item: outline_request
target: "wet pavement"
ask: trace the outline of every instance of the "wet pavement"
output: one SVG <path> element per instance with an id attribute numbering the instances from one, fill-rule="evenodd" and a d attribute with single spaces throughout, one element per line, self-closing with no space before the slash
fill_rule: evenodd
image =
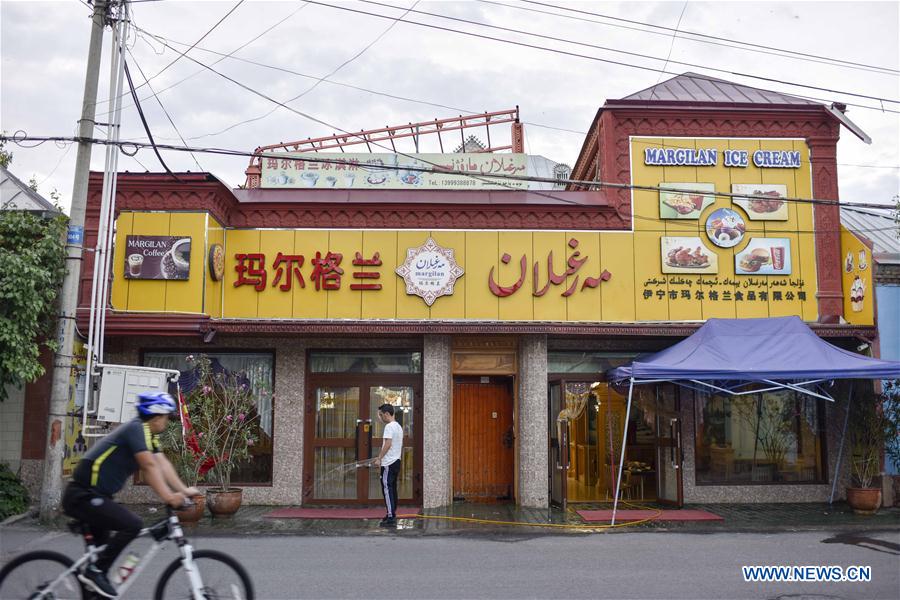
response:
<path id="1" fill-rule="evenodd" d="M 387 530 L 380 528 L 377 519 L 301 519 L 265 518 L 279 506 L 243 506 L 234 517 L 214 518 L 208 515 L 196 524 L 186 524 L 188 534 L 204 536 L 252 534 L 257 535 L 380 535 L 388 531 L 408 535 L 561 535 L 572 534 L 675 531 L 682 533 L 811 531 L 859 531 L 900 530 L 900 508 L 882 508 L 878 514 L 870 516 L 856 515 L 845 503 L 825 504 L 705 504 L 685 505 L 687 509 L 704 510 L 723 517 L 722 521 L 651 521 L 612 528 L 601 523 L 586 523 L 572 507 L 566 513 L 558 509 L 531 509 L 509 505 L 458 503 L 440 509 L 423 511 L 420 517 L 398 519 L 397 529 Z M 132 505 L 128 506 L 150 523 L 163 517 L 165 512 L 152 505 Z M 619 508 L 646 508 L 648 518 L 664 507 L 646 504 L 630 505 Z M 576 509 L 610 509 L 611 503 L 576 504 Z M 35 519 L 27 518 L 17 521 L 16 526 L 39 526 Z M 405 512 L 402 505 L 397 511 L 400 516 L 418 511 L 411 507 Z M 65 521 L 59 518 L 50 528 L 64 528 Z"/>

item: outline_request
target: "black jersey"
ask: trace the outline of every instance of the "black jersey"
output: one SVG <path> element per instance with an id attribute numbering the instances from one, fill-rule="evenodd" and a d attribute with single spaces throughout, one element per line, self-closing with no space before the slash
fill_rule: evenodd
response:
<path id="1" fill-rule="evenodd" d="M 148 423 L 142 422 L 138 417 L 131 421 L 121 425 L 91 448 L 75 468 L 72 479 L 80 485 L 91 489 L 102 495 L 111 496 L 121 490 L 126 482 L 139 468 L 135 456 L 141 451 L 159 452 L 158 436 L 152 434 Z"/>

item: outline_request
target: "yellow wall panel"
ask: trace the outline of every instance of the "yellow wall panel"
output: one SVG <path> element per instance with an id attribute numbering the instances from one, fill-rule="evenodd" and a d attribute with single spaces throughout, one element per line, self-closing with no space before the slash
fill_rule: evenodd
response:
<path id="1" fill-rule="evenodd" d="M 209 274 L 209 268 L 207 263 L 207 272 L 205 280 L 204 312 L 213 318 L 222 318 L 222 299 L 225 282 L 227 278 L 227 272 L 223 274 L 223 280 L 216 283 Z M 224 248 L 225 231 L 220 223 L 210 215 L 207 219 L 207 246 L 204 257 L 208 257 L 209 247 L 214 244 L 219 244 Z M 203 259 L 208 262 L 207 258 Z"/>
<path id="2" fill-rule="evenodd" d="M 640 321 L 664 321 L 669 320 L 668 302 L 668 285 L 664 283 L 650 287 L 643 286 L 646 280 L 655 278 L 660 279 L 666 279 L 661 273 L 661 234 L 653 232 L 644 232 L 636 231 L 633 235 L 634 259 L 634 273 L 638 295 L 636 299 L 636 318 Z M 647 298 L 642 297 L 645 289 L 652 290 L 652 295 Z"/>
<path id="3" fill-rule="evenodd" d="M 190 268 L 189 279 L 185 281 L 173 280 L 166 281 L 166 298 L 165 311 L 171 312 L 201 313 L 203 310 L 202 303 L 206 270 L 205 252 L 206 222 L 206 213 L 173 213 L 170 218 L 169 231 L 168 235 L 186 238 L 191 238 Z"/>
<path id="4" fill-rule="evenodd" d="M 431 235 L 435 242 L 442 247 L 454 249 L 455 262 L 466 270 L 463 276 L 457 279 L 454 286 L 454 293 L 450 296 L 443 296 L 437 299 L 431 308 L 430 317 L 435 320 L 444 319 L 457 319 L 466 314 L 466 297 L 465 290 L 468 285 L 470 276 L 466 266 L 467 262 L 465 237 L 467 232 L 459 231 L 432 231 Z M 404 288 L 405 282 L 394 274 L 398 286 Z"/>
<path id="5" fill-rule="evenodd" d="M 492 267 L 496 268 L 499 263 L 498 253 L 499 247 L 498 232 L 486 232 L 472 231 L 466 233 L 467 281 L 465 290 L 466 302 L 466 318 L 480 320 L 497 320 L 499 315 L 499 299 L 490 292 L 488 285 L 489 274 Z"/>
<path id="6" fill-rule="evenodd" d="M 130 280 L 128 288 L 128 311 L 149 311 L 160 312 L 165 311 L 166 303 L 166 292 L 167 282 L 163 280 Z M 148 235 L 169 236 L 170 213 L 158 212 L 139 212 L 133 214 L 133 224 L 132 235 Z"/>
<path id="7" fill-rule="evenodd" d="M 705 174 L 712 169 L 705 167 L 701 169 L 691 166 L 667 166 L 665 167 L 653 167 L 654 170 L 662 174 L 661 180 L 649 185 L 659 186 L 663 183 L 689 183 L 706 182 Z M 657 228 L 664 230 L 667 235 L 682 236 L 692 236 L 697 235 L 699 224 L 699 219 L 666 219 L 658 221 L 662 227 Z M 667 148 L 696 150 L 696 141 L 692 139 L 664 139 L 662 147 Z M 656 192 L 657 220 L 660 216 L 659 210 L 659 192 Z M 647 229 L 650 230 L 649 223 Z"/>
<path id="8" fill-rule="evenodd" d="M 359 319 L 361 314 L 362 298 L 362 291 L 350 289 L 350 285 L 354 282 L 353 273 L 356 269 L 352 264 L 356 252 L 361 251 L 363 246 L 362 231 L 351 231 L 339 230 L 330 232 L 329 241 L 329 250 L 333 253 L 339 253 L 343 256 L 340 266 L 343 270 L 341 280 L 340 289 L 327 291 L 327 315 L 329 319 Z"/>
<path id="9" fill-rule="evenodd" d="M 549 281 L 548 268 L 548 260 L 552 251 L 552 267 L 555 275 L 559 275 L 565 272 L 568 253 L 567 239 L 565 232 L 533 232 L 532 236 L 533 240 L 532 283 L 529 292 L 533 297 L 533 308 L 535 320 L 552 321 L 564 321 L 567 317 L 566 303 L 560 301 L 562 290 L 557 291 L 559 287 L 550 284 L 543 296 L 534 296 L 535 290 L 542 291 Z M 533 277 L 535 261 L 538 265 L 538 276 L 536 284 Z"/>
<path id="10" fill-rule="evenodd" d="M 874 293 L 872 273 L 873 268 L 871 251 L 859 238 L 842 226 L 841 231 L 841 256 L 843 257 L 842 282 L 844 297 L 844 316 L 847 321 L 855 325 L 872 325 L 874 321 Z"/>
<path id="11" fill-rule="evenodd" d="M 499 286 L 509 288 L 519 286 L 517 290 L 508 296 L 498 298 L 498 315 L 500 320 L 533 320 L 533 306 L 531 288 L 532 276 L 532 236 L 530 232 L 509 231 L 499 232 L 498 237 L 497 269 L 493 273 L 494 281 Z M 505 265 L 502 259 L 505 253 L 510 257 Z"/>
<path id="12" fill-rule="evenodd" d="M 365 260 L 371 260 L 377 252 L 382 263 L 380 267 L 376 266 L 354 267 L 354 271 L 371 272 L 376 272 L 380 274 L 379 279 L 357 280 L 361 284 L 380 284 L 383 288 L 377 291 L 369 290 L 361 291 L 362 319 L 383 319 L 394 318 L 396 314 L 397 288 L 405 286 L 403 280 L 396 275 L 397 261 L 397 232 L 386 230 L 367 230 L 363 232 L 362 255 Z"/>
<path id="13" fill-rule="evenodd" d="M 405 284 L 396 286 L 397 319 L 429 319 L 431 310 L 420 296 L 406 294 Z M 402 231 L 397 234 L 396 264 L 398 265 L 405 261 L 408 249 L 419 247 L 426 243 L 430 232 L 422 231 Z M 464 277 L 471 277 L 470 272 L 467 268 Z M 495 249 L 490 255 L 491 261 L 496 255 Z M 434 304 L 440 303 L 442 298 L 437 298 Z M 487 290 L 486 282 L 483 289 Z M 496 310 L 493 317 L 496 318 Z"/>
<path id="14" fill-rule="evenodd" d="M 111 286 L 111 309 L 116 310 L 128 310 L 128 292 L 130 280 L 124 278 L 125 264 L 126 235 L 131 235 L 133 227 L 133 212 L 121 212 L 116 222 L 115 242 L 112 267 L 113 278 Z"/>
<path id="15" fill-rule="evenodd" d="M 634 266 L 633 233 L 604 232 L 600 233 L 601 255 L 607 269 L 611 274 L 610 280 L 602 284 L 601 299 L 601 317 L 603 321 L 634 321 L 636 317 L 636 302 L 640 302 L 644 281 L 636 281 Z"/>
<path id="16" fill-rule="evenodd" d="M 284 256 L 294 255 L 294 232 L 290 230 L 265 230 L 260 232 L 259 250 L 265 257 L 267 276 L 266 289 L 258 294 L 258 314 L 278 319 L 292 318 L 293 306 L 293 294 L 299 283 L 293 271 L 293 265 L 286 261 L 279 261 L 279 268 L 275 267 L 280 252 Z M 289 284 L 291 289 L 284 290 L 280 288 Z"/>
<path id="17" fill-rule="evenodd" d="M 225 265 L 223 312 L 228 318 L 256 318 L 258 314 L 258 302 L 259 292 L 251 285 L 242 285 L 235 287 L 238 272 L 236 268 L 238 264 L 235 254 L 258 254 L 260 250 L 260 230 L 244 230 L 227 230 L 225 252 L 226 256 Z M 260 266 L 258 262 L 245 261 L 243 265 L 255 268 Z M 249 272 L 245 272 L 245 278 L 250 278 Z M 259 276 L 252 279 L 260 280 Z"/>
<path id="18" fill-rule="evenodd" d="M 661 167 L 644 165 L 644 149 L 650 146 L 662 146 L 664 141 L 660 138 L 651 138 L 637 137 L 631 139 L 632 157 L 631 163 L 632 181 L 636 184 L 657 186 L 664 180 Z M 632 190 L 634 225 L 634 230 L 655 230 L 659 228 L 659 195 L 658 191 Z"/>
<path id="19" fill-rule="evenodd" d="M 310 276 L 314 267 L 313 262 L 317 252 L 326 253 L 329 245 L 329 232 L 325 230 L 296 230 L 294 234 L 294 254 L 304 256 L 304 261 L 301 270 L 304 280 L 304 286 L 298 287 L 295 280 L 293 290 L 293 319 L 325 319 L 327 315 L 327 296 L 324 290 L 316 290 L 315 283 Z"/>
<path id="20" fill-rule="evenodd" d="M 574 283 L 574 291 L 567 299 L 567 321 L 600 321 L 602 313 L 602 291 L 607 282 L 601 282 L 594 288 L 584 287 L 588 278 L 599 279 L 605 267 L 600 246 L 600 234 L 596 232 L 571 232 L 566 234 L 567 240 L 576 239 L 579 243 L 574 251 L 570 247 L 569 256 L 573 255 L 575 251 L 581 252 L 578 260 L 586 259 L 576 273 L 567 277 L 565 293 Z"/>

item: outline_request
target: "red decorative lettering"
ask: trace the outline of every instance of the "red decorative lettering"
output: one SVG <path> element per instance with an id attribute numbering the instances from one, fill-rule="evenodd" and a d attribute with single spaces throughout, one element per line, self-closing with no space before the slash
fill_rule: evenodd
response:
<path id="1" fill-rule="evenodd" d="M 375 252 L 372 259 L 364 259 L 360 252 L 356 252 L 354 260 L 352 262 L 353 266 L 378 267 L 382 265 L 379 252 Z M 354 283 L 350 285 L 350 290 L 378 290 L 382 289 L 381 283 Z M 353 277 L 357 279 L 380 279 L 380 272 L 376 271 L 357 271 L 353 273 Z"/>
<path id="2" fill-rule="evenodd" d="M 262 291 L 266 288 L 267 275 L 265 264 L 265 255 L 261 253 L 240 254 L 234 254 L 237 261 L 235 269 L 237 273 L 237 278 L 233 285 L 237 287 L 244 285 L 252 285 L 258 291 Z"/>
<path id="3" fill-rule="evenodd" d="M 277 286 L 287 270 L 287 275 L 284 282 L 278 287 L 282 291 L 289 291 L 293 288 L 291 286 L 295 275 L 301 288 L 305 288 L 305 281 L 301 272 L 301 268 L 304 263 L 304 255 L 285 255 L 279 252 L 273 264 L 273 268 L 277 271 L 272 286 L 273 287 Z"/>
<path id="4" fill-rule="evenodd" d="M 492 293 L 499 297 L 506 297 L 511 295 L 517 291 L 523 284 L 525 280 L 527 272 L 527 256 L 523 254 L 520 260 L 520 275 L 518 280 L 512 286 L 500 286 L 494 279 L 494 267 L 492 267 L 489 273 L 489 288 Z M 511 258 L 509 254 L 505 253 L 500 260 L 505 264 L 509 264 Z"/>
<path id="5" fill-rule="evenodd" d="M 341 276 L 344 272 L 340 267 L 343 256 L 339 253 L 327 252 L 324 258 L 318 250 L 315 257 L 312 261 L 314 269 L 310 277 L 315 283 L 316 290 L 340 290 Z"/>

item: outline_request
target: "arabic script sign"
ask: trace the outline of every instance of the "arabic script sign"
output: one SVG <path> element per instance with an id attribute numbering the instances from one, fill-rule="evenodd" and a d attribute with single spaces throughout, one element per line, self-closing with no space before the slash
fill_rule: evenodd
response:
<path id="1" fill-rule="evenodd" d="M 372 189 L 527 189 L 527 182 L 493 179 L 488 176 L 527 175 L 526 154 L 467 153 L 463 154 L 419 154 L 296 153 L 277 158 L 262 159 L 261 188 Z M 472 175 L 450 175 L 439 171 L 461 171 Z M 336 162 L 315 162 L 324 160 Z"/>
<path id="2" fill-rule="evenodd" d="M 406 261 L 396 269 L 396 273 L 402 277 L 406 283 L 406 294 L 420 296 L 428 306 L 432 305 L 439 296 L 452 295 L 456 280 L 463 275 L 464 271 L 456 262 L 453 249 L 445 248 L 436 244 L 433 239 L 429 238 L 421 247 L 407 249 Z"/>

